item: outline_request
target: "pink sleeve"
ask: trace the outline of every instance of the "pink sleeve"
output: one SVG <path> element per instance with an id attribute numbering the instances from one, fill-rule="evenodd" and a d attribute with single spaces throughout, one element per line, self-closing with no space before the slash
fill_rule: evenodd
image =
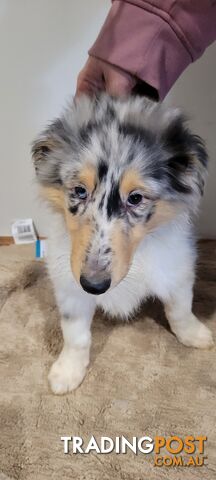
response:
<path id="1" fill-rule="evenodd" d="M 201 56 L 207 46 L 211 44 L 216 38 L 216 0 L 210 0 L 156 0 L 114 0 L 111 9 L 95 43 L 90 50 L 89 54 L 117 66 L 130 73 L 157 89 L 160 99 L 163 99 L 174 83 L 188 65 Z"/>

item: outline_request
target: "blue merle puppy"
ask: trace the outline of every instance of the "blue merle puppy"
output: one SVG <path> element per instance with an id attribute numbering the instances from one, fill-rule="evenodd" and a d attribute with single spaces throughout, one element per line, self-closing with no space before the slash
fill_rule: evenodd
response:
<path id="1" fill-rule="evenodd" d="M 91 323 L 97 304 L 108 314 L 128 318 L 134 313 L 143 299 L 151 296 L 158 297 L 163 303 L 171 329 L 183 345 L 206 349 L 213 344 L 211 331 L 191 313 L 196 253 L 192 230 L 192 221 L 198 207 L 205 183 L 207 164 L 207 154 L 202 140 L 190 131 L 181 112 L 143 98 L 114 99 L 104 94 L 92 99 L 84 96 L 72 101 L 60 118 L 54 121 L 33 144 L 33 158 L 37 177 L 43 197 L 50 203 L 50 230 L 47 262 L 61 316 L 61 323 L 64 340 L 63 350 L 51 368 L 49 379 L 52 391 L 59 395 L 77 388 L 84 378 L 89 361 L 91 338 Z"/>

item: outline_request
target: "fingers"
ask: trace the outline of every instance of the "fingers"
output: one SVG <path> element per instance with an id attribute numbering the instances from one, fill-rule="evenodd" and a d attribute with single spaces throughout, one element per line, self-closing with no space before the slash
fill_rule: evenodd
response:
<path id="1" fill-rule="evenodd" d="M 77 84 L 76 92 L 76 96 L 84 93 L 88 95 L 93 95 L 99 91 L 105 91 L 109 94 L 113 96 L 124 96 L 130 94 L 132 90 L 136 83 L 135 78 L 131 75 L 117 67 L 113 66 L 108 63 L 104 62 L 93 57 L 89 57 L 89 58 L 84 67 L 81 71 L 78 77 Z"/>
<path id="2" fill-rule="evenodd" d="M 106 92 L 109 94 L 113 96 L 126 96 L 130 94 L 132 90 L 136 83 L 135 78 L 134 78 L 129 74 L 118 68 L 107 64 L 104 73 Z"/>
<path id="3" fill-rule="evenodd" d="M 105 90 L 104 79 L 103 74 L 100 63 L 98 60 L 90 57 L 81 71 L 78 76 L 77 83 L 76 92 L 76 96 L 80 94 L 84 93 L 88 95 L 92 95 L 101 90 Z"/>

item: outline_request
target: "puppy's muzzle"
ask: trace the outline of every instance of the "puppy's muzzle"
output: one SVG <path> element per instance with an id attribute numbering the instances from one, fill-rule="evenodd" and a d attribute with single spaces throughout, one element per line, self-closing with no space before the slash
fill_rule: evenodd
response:
<path id="1" fill-rule="evenodd" d="M 82 275 L 80 277 L 80 283 L 83 289 L 88 293 L 95 295 L 99 295 L 105 293 L 109 288 L 111 284 L 111 278 L 105 278 L 103 279 L 95 277 L 91 277 L 87 278 L 86 276 Z"/>

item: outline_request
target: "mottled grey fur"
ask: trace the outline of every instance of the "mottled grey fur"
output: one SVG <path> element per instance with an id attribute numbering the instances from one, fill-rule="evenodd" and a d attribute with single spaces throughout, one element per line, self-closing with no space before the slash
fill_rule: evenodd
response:
<path id="1" fill-rule="evenodd" d="M 130 166 L 141 174 L 150 190 L 153 201 L 159 198 L 184 203 L 186 208 L 191 212 L 195 211 L 200 197 L 203 192 L 207 163 L 207 156 L 203 141 L 189 130 L 184 117 L 178 109 L 166 108 L 161 104 L 139 97 L 120 100 L 111 98 L 105 94 L 92 99 L 82 97 L 71 102 L 65 110 L 60 118 L 54 121 L 40 136 L 33 145 L 33 157 L 38 179 L 41 184 L 61 186 L 69 190 L 77 173 L 87 158 L 98 167 L 98 182 L 103 184 L 100 197 L 100 208 L 104 208 L 105 194 L 107 202 L 106 207 L 109 218 L 114 214 L 121 216 L 125 214 L 121 208 L 121 200 L 118 196 L 118 184 L 123 172 Z M 77 213 L 79 201 L 70 194 L 68 202 L 72 212 Z M 139 209 L 129 217 L 132 223 L 139 214 Z M 145 212 L 147 218 L 150 212 Z"/>

